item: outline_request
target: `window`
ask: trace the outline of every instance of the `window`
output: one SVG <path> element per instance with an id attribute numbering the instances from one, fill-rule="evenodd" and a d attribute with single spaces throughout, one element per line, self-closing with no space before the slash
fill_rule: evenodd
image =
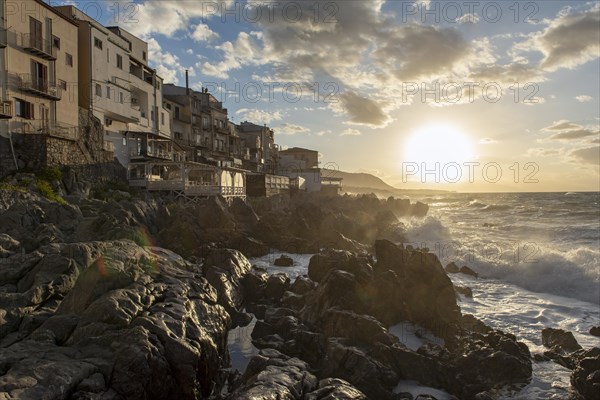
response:
<path id="1" fill-rule="evenodd" d="M 59 86 L 61 89 L 66 91 L 67 89 L 67 82 L 63 80 L 59 80 Z"/>
<path id="2" fill-rule="evenodd" d="M 106 88 L 106 96 L 109 100 L 111 97 L 111 89 L 108 85 Z"/>
<path id="3" fill-rule="evenodd" d="M 119 100 L 122 105 L 124 102 L 124 97 L 123 92 L 119 92 Z"/>
<path id="4" fill-rule="evenodd" d="M 203 129 L 205 129 L 205 130 L 209 128 L 209 121 L 207 117 L 203 117 L 202 119 Z"/>
<path id="5" fill-rule="evenodd" d="M 99 49 L 103 49 L 103 44 L 102 40 L 101 40 L 96 37 L 94 37 L 94 46 Z"/>
<path id="6" fill-rule="evenodd" d="M 153 123 L 155 119 L 154 113 L 154 110 L 151 110 L 151 117 L 150 119 Z"/>
<path id="7" fill-rule="evenodd" d="M 122 56 L 117 54 L 116 58 L 117 62 L 117 68 L 122 69 L 123 69 L 123 61 Z"/>
<path id="8" fill-rule="evenodd" d="M 34 119 L 34 106 L 33 104 L 23 100 L 19 99 L 15 99 L 15 109 L 16 107 L 15 114 L 16 116 L 28 119 Z"/>
<path id="9" fill-rule="evenodd" d="M 127 139 L 125 138 L 122 139 L 122 144 L 123 146 L 127 146 Z"/>
<path id="10" fill-rule="evenodd" d="M 30 26 L 30 41 L 29 45 L 41 50 L 45 47 L 43 45 L 42 22 L 30 16 L 29 18 Z"/>
<path id="11" fill-rule="evenodd" d="M 147 59 L 147 53 L 144 51 L 143 50 L 142 57 L 145 62 Z"/>
<path id="12" fill-rule="evenodd" d="M 180 139 L 178 140 L 182 139 L 182 136 L 181 132 L 175 132 L 175 139 Z"/>
<path id="13" fill-rule="evenodd" d="M 166 104 L 166 108 L 170 110 L 172 109 L 172 108 L 171 104 L 167 103 Z"/>
<path id="14" fill-rule="evenodd" d="M 48 68 L 46 65 L 36 62 L 32 60 L 31 65 L 32 79 L 32 83 L 36 89 L 44 91 L 47 90 L 48 84 Z"/>
<path id="15" fill-rule="evenodd" d="M 165 116 L 164 112 L 161 112 L 161 125 L 165 125 Z"/>
<path id="16" fill-rule="evenodd" d="M 107 50 L 107 63 L 110 63 L 110 52 L 108 47 Z"/>
<path id="17" fill-rule="evenodd" d="M 176 106 L 175 109 L 175 117 L 176 119 L 180 119 L 180 108 Z"/>
<path id="18" fill-rule="evenodd" d="M 61 42 L 59 37 L 53 35 L 52 37 L 53 41 L 53 45 L 56 49 L 60 50 L 61 45 L 60 47 Z"/>
<path id="19" fill-rule="evenodd" d="M 102 88 L 100 84 L 96 84 L 96 90 L 95 88 L 96 94 L 96 96 L 101 97 L 102 95 Z"/>
<path id="20" fill-rule="evenodd" d="M 67 53 L 65 53 L 66 59 L 66 65 L 72 67 L 73 67 L 73 56 L 71 54 Z"/>

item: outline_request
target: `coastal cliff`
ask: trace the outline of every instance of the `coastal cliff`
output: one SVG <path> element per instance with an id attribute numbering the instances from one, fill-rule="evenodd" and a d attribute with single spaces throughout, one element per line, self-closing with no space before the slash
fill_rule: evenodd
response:
<path id="1" fill-rule="evenodd" d="M 228 203 L 215 197 L 188 207 L 164 198 L 152 198 L 107 185 L 91 185 L 67 174 L 49 181 L 50 191 L 34 175 L 19 175 L 0 185 L 0 391 L 6 399 L 313 399 L 410 399 L 410 394 L 393 392 L 399 380 L 411 380 L 446 391 L 461 399 L 487 399 L 493 390 L 506 385 L 524 385 L 531 379 L 532 361 L 528 348 L 512 335 L 495 330 L 460 310 L 455 289 L 435 254 L 399 244 L 405 241 L 400 216 L 425 216 L 427 205 L 396 199 L 380 200 L 373 196 L 343 197 L 300 196 Z M 291 253 L 313 253 L 307 275 L 292 281 L 284 274 L 273 275 L 252 266 L 247 258 L 268 254 L 273 247 Z M 231 328 L 247 325 L 253 317 L 256 322 L 251 338 L 260 351 L 241 374 L 231 368 L 227 337 Z M 443 340 L 443 345 L 428 344 L 412 351 L 387 328 L 403 321 L 429 329 Z M 598 373 L 589 358 L 599 356 L 593 352 L 580 357 L 581 365 L 574 365 L 574 385 L 583 393 L 593 393 L 589 377 Z"/>

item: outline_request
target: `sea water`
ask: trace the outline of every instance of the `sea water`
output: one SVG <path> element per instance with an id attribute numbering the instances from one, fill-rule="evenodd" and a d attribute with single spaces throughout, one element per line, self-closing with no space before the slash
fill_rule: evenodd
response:
<path id="1" fill-rule="evenodd" d="M 479 279 L 457 273 L 449 275 L 454 283 L 473 289 L 473 300 L 462 296 L 459 305 L 464 313 L 471 313 L 494 328 L 512 333 L 528 345 L 532 353 L 544 351 L 541 342 L 541 330 L 546 327 L 561 328 L 572 332 L 584 348 L 600 346 L 600 339 L 589 335 L 589 329 L 600 324 L 600 193 L 531 193 L 509 194 L 470 194 L 449 193 L 417 199 L 431 205 L 428 217 L 404 219 L 407 241 L 418 247 L 425 247 L 436 254 L 444 265 L 453 261 L 459 266 L 466 265 L 480 273 Z M 571 371 L 552 362 L 533 363 L 533 382 L 518 391 L 506 389 L 495 394 L 498 399 L 564 399 L 569 397 Z M 295 265 L 290 268 L 273 267 L 273 262 L 281 253 L 277 252 L 250 261 L 255 265 L 266 268 L 269 273 L 286 272 L 292 280 L 299 275 L 306 274 L 310 255 L 292 255 Z M 257 352 L 251 344 L 249 327 L 235 332 L 230 343 L 237 367 L 244 369 L 248 359 Z M 397 390 L 415 393 L 434 393 L 413 382 L 400 382 Z M 397 326 L 390 329 L 410 347 L 416 344 L 414 335 L 406 335 L 406 326 Z"/>

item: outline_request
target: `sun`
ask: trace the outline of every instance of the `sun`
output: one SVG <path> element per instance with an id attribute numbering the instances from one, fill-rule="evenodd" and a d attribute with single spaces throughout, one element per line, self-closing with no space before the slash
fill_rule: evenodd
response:
<path id="1" fill-rule="evenodd" d="M 420 164 L 424 163 L 429 167 L 434 168 L 436 163 L 445 164 L 454 162 L 460 165 L 475 158 L 472 145 L 467 135 L 453 125 L 449 124 L 440 123 L 425 126 L 420 128 L 410 135 L 404 145 L 404 153 L 403 162 L 411 162 Z"/>

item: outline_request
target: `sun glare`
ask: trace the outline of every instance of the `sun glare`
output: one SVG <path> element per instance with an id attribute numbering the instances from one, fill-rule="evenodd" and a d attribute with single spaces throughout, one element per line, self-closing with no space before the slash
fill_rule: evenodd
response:
<path id="1" fill-rule="evenodd" d="M 415 131 L 405 142 L 403 162 L 425 163 L 429 166 L 439 162 L 442 164 L 453 162 L 461 164 L 474 158 L 473 149 L 472 145 L 468 137 L 454 126 L 446 124 L 435 124 L 426 126 Z"/>

